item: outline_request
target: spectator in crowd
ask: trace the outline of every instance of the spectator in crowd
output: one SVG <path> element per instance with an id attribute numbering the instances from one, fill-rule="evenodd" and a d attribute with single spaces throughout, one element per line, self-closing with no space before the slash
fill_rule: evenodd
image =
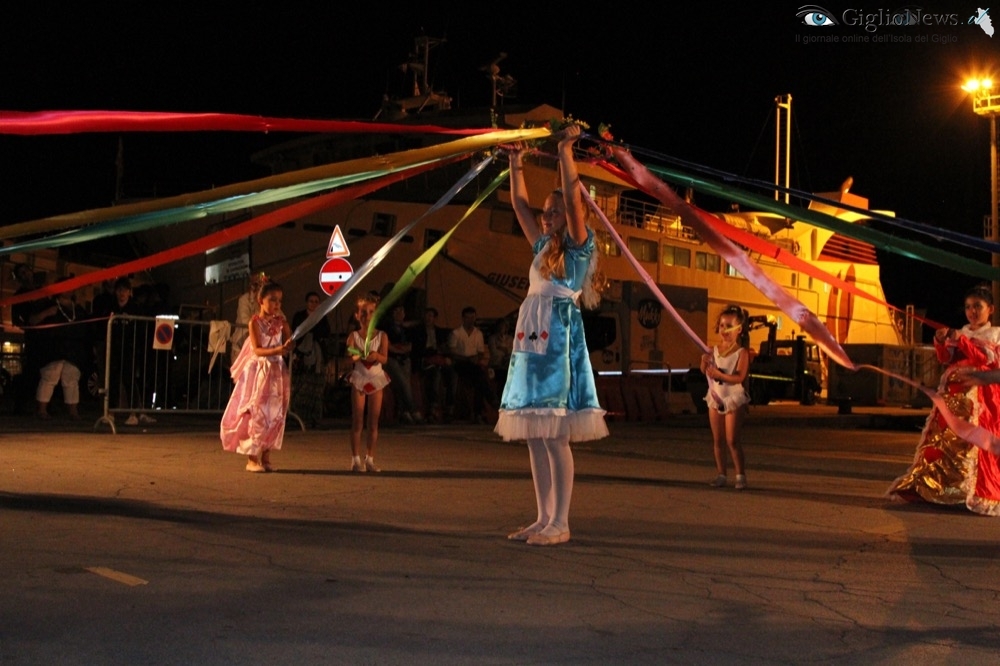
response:
<path id="1" fill-rule="evenodd" d="M 292 357 L 292 392 L 291 401 L 292 409 L 309 427 L 316 427 L 322 417 L 323 397 L 326 379 L 325 370 L 325 344 L 331 333 L 327 317 L 322 317 L 309 331 L 299 338 Z M 306 293 L 305 308 L 296 312 L 292 317 L 291 328 L 294 332 L 317 308 L 321 301 L 320 295 L 314 291 Z"/>
<path id="2" fill-rule="evenodd" d="M 244 342 L 249 336 L 248 322 L 259 311 L 258 296 L 262 286 L 271 281 L 263 271 L 251 274 L 246 292 L 240 296 L 237 305 L 237 312 L 231 337 L 231 362 L 235 363 Z"/>
<path id="3" fill-rule="evenodd" d="M 398 303 L 392 307 L 390 319 L 383 328 L 389 340 L 387 361 L 382 366 L 391 379 L 391 386 L 396 401 L 400 419 L 407 424 L 423 423 L 423 416 L 416 407 L 413 395 L 411 382 L 412 368 L 411 358 L 413 347 L 405 322 L 406 316 L 404 304 Z"/>
<path id="4" fill-rule="evenodd" d="M 436 420 L 435 408 L 441 407 L 440 398 L 442 387 L 442 371 L 450 362 L 448 351 L 449 329 L 437 325 L 438 311 L 432 307 L 427 307 L 424 312 L 423 325 L 414 327 L 412 334 L 412 372 L 419 371 L 423 389 L 424 401 L 424 412 L 429 420 Z M 453 403 L 453 399 L 448 399 L 448 404 Z"/>
<path id="5" fill-rule="evenodd" d="M 70 418 L 79 419 L 80 385 L 81 371 L 90 365 L 93 348 L 88 330 L 82 323 L 86 318 L 84 310 L 75 303 L 72 292 L 64 292 L 51 299 L 48 306 L 32 315 L 31 323 L 40 327 L 37 331 L 40 347 L 39 359 L 41 364 L 40 375 L 36 390 L 37 416 L 43 419 L 50 418 L 48 407 L 57 384 L 61 385 L 63 400 Z"/>
<path id="6" fill-rule="evenodd" d="M 47 307 L 48 299 L 37 299 L 13 305 L 11 309 L 12 323 L 23 330 L 22 366 L 20 374 L 15 377 L 14 393 L 17 413 L 27 414 L 31 412 L 31 404 L 34 400 L 35 389 L 41 367 L 39 357 L 41 344 L 31 324 L 31 319 L 34 314 Z M 14 265 L 13 276 L 19 285 L 14 295 L 21 295 L 37 289 L 41 286 L 36 284 L 34 271 L 25 263 Z"/>
<path id="7" fill-rule="evenodd" d="M 495 394 L 502 394 L 505 383 L 513 346 L 513 337 L 509 331 L 510 327 L 506 318 L 501 318 L 496 324 L 494 330 L 490 335 L 487 341 L 490 357 L 489 369 L 492 374 Z"/>
<path id="8" fill-rule="evenodd" d="M 106 312 L 110 312 L 116 300 L 115 291 L 116 279 L 102 280 L 102 291 L 94 296 L 91 305 L 91 313 Z"/>
<path id="9" fill-rule="evenodd" d="M 449 350 L 452 362 L 448 378 L 451 385 L 448 395 L 447 412 L 452 415 L 454 411 L 454 399 L 457 392 L 457 383 L 460 379 L 473 389 L 473 410 L 472 419 L 478 423 L 486 423 L 484 411 L 486 403 L 496 409 L 497 401 L 488 377 L 487 370 L 490 358 L 482 331 L 475 325 L 477 313 L 474 307 L 468 306 L 462 310 L 462 325 L 452 331 L 449 341 Z"/>
<path id="10" fill-rule="evenodd" d="M 132 300 L 132 286 L 130 278 L 122 277 L 116 280 L 114 286 L 114 299 L 108 310 L 95 310 L 93 316 L 102 320 L 96 323 L 95 345 L 98 359 L 98 367 L 107 372 L 108 398 L 110 407 L 121 410 L 141 406 L 142 394 L 136 383 L 136 370 L 142 367 L 137 356 L 143 352 L 136 344 L 145 344 L 145 337 L 139 337 L 133 330 L 136 323 L 127 317 L 139 314 Z M 155 423 L 155 418 L 144 414 L 138 416 L 133 410 L 125 422 L 126 426 L 142 423 Z M 108 318 L 114 315 L 127 316 L 119 322 L 111 325 L 110 355 L 108 355 Z"/>

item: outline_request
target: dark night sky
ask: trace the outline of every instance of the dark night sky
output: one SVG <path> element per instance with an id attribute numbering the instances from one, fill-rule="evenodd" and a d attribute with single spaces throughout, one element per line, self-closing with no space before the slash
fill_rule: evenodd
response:
<path id="1" fill-rule="evenodd" d="M 409 9 L 387 11 L 383 2 L 344 10 L 329 2 L 322 9 L 289 11 L 297 3 L 244 3 L 224 12 L 211 3 L 100 3 L 68 9 L 61 3 L 21 3 L 6 9 L 0 27 L 0 110 L 93 109 L 225 112 L 288 117 L 371 118 L 383 94 L 403 95 L 407 78 L 398 71 L 419 33 L 448 40 L 432 52 L 432 82 L 467 107 L 488 105 L 490 84 L 480 67 L 506 51 L 500 70 L 518 79 L 518 103 L 551 103 L 592 124 L 609 122 L 616 137 L 627 143 L 726 171 L 766 180 L 773 178 L 774 97 L 789 92 L 793 97 L 793 186 L 812 191 L 834 191 L 847 176 L 854 176 L 854 192 L 903 217 L 979 236 L 989 205 L 989 131 L 957 86 L 973 67 L 1000 66 L 1000 38 L 963 23 L 976 9 L 974 2 L 921 5 L 924 13 L 956 14 L 963 25 L 928 28 L 879 26 L 871 33 L 859 26 L 807 27 L 796 15 L 801 3 L 746 3 L 721 9 L 711 3 L 586 13 L 581 5 L 496 3 L 487 10 L 470 3 L 414 3 Z M 113 197 L 117 135 L 0 138 L 0 161 L 4 174 L 0 224 L 108 205 Z M 126 195 L 175 194 L 263 175 L 249 164 L 248 153 L 288 136 L 182 135 L 126 135 Z M 891 303 L 927 306 L 932 317 L 961 323 L 961 294 L 976 280 L 891 256 L 884 259 L 883 280 Z M 869 36 L 869 43 L 803 44 L 796 39 L 813 35 Z M 824 5 L 837 18 L 849 7 L 875 13 L 887 3 Z"/>

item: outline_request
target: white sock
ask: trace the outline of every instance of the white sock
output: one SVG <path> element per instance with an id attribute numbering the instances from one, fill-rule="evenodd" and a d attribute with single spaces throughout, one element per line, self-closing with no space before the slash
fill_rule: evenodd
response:
<path id="1" fill-rule="evenodd" d="M 537 517 L 534 525 L 528 527 L 543 527 L 547 525 L 553 513 L 555 502 L 552 490 L 552 476 L 549 459 L 544 440 L 540 439 L 528 439 L 529 455 L 533 481 L 536 495 Z"/>
<path id="2" fill-rule="evenodd" d="M 568 516 L 572 495 L 575 469 L 573 457 L 568 438 L 544 440 L 551 470 L 551 482 L 554 508 L 547 526 L 552 534 L 568 531 Z"/>

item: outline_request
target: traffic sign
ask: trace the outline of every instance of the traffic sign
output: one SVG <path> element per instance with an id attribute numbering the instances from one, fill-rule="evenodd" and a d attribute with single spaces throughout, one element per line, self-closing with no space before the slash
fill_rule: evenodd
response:
<path id="1" fill-rule="evenodd" d="M 335 257 L 327 260 L 323 265 L 320 272 L 319 277 L 320 286 L 327 295 L 333 295 L 353 274 L 353 268 L 347 260 L 339 257 Z"/>
<path id="2" fill-rule="evenodd" d="M 350 253 L 339 225 L 336 225 L 331 237 L 328 247 L 327 256 L 328 258 L 349 256 Z"/>

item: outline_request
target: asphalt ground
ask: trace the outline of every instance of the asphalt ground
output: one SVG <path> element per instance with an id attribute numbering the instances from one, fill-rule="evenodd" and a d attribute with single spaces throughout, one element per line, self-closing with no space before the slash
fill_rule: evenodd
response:
<path id="1" fill-rule="evenodd" d="M 504 535 L 535 517 L 526 446 L 499 441 L 489 427 L 470 424 L 383 428 L 377 458 L 381 474 L 350 474 L 346 422 L 307 432 L 289 428 L 271 474 L 248 474 L 242 457 L 220 451 L 216 419 L 163 415 L 151 426 L 94 431 L 92 421 L 0 417 L 0 560 L 5 564 L 0 596 L 0 664 L 919 664 L 994 664 L 1000 643 L 996 601 L 1000 596 L 1000 522 L 957 509 L 891 503 L 882 494 L 911 459 L 925 410 L 859 410 L 840 416 L 835 407 L 780 405 L 754 408 L 744 434 L 750 490 L 708 488 L 714 471 L 706 416 L 683 416 L 659 424 L 611 423 L 612 437 L 575 446 L 576 476 L 569 544 L 545 548 L 510 542 Z"/>

